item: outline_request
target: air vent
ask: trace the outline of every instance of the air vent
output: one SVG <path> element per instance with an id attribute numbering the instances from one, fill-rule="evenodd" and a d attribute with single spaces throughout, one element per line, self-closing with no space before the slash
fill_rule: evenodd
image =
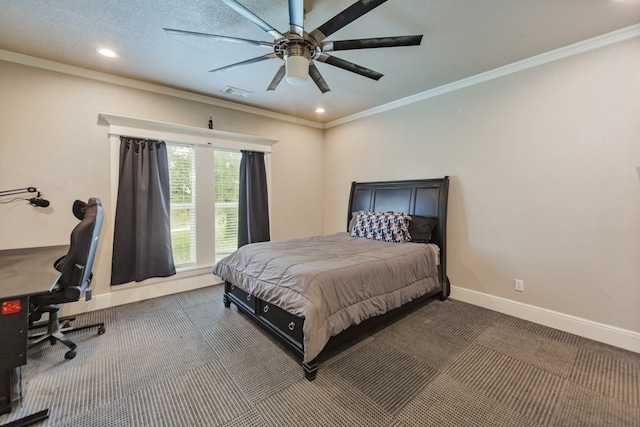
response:
<path id="1" fill-rule="evenodd" d="M 223 89 L 222 90 L 223 93 L 240 97 L 245 97 L 245 98 L 252 94 L 252 92 L 251 92 L 236 88 L 227 86 Z"/>

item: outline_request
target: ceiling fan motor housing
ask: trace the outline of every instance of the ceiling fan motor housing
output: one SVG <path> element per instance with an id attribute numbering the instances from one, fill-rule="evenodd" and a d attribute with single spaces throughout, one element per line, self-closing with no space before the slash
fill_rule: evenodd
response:
<path id="1" fill-rule="evenodd" d="M 274 53 L 280 58 L 284 60 L 286 69 L 286 78 L 288 83 L 294 85 L 300 85 L 306 83 L 309 73 L 309 67 L 311 59 L 320 53 L 320 48 L 311 39 L 298 36 L 294 34 L 289 34 L 286 38 L 279 40 L 274 47 Z"/>

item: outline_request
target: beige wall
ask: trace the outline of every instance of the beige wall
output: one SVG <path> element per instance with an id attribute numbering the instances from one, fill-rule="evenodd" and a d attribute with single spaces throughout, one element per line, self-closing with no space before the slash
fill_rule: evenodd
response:
<path id="1" fill-rule="evenodd" d="M 101 198 L 108 214 L 112 210 L 111 192 L 108 126 L 98 124 L 98 114 L 102 112 L 193 126 L 206 126 L 209 116 L 213 116 L 216 129 L 277 139 L 271 155 L 271 206 L 272 236 L 276 239 L 314 235 L 322 233 L 322 204 L 317 195 L 323 193 L 323 131 L 318 129 L 151 92 L 16 64 L 0 61 L 0 190 L 35 186 L 42 189 L 51 206 L 45 209 L 31 207 L 25 202 L 0 205 L 0 249 L 68 244 L 70 231 L 76 222 L 70 211 L 73 200 L 96 196 Z M 112 292 L 109 284 L 113 218 L 106 217 L 93 281 L 94 297 L 98 302 Z M 156 282 L 113 288 L 117 290 L 130 289 L 123 299 L 105 298 L 95 308 L 180 290 L 185 283 L 179 281 L 159 288 Z M 201 283 L 211 283 L 215 278 L 206 271 L 200 279 Z M 153 285 L 158 289 L 134 292 Z M 299 214 L 305 212 L 305 221 L 299 221 Z"/>
<path id="2" fill-rule="evenodd" d="M 448 274 L 454 286 L 633 331 L 640 330 L 640 142 L 640 38 L 627 41 L 480 84 L 326 130 L 325 234 L 345 229 L 349 183 L 353 180 L 386 180 L 451 176 L 448 227 Z M 514 278 L 524 279 L 525 292 L 514 291 Z"/>
<path id="3" fill-rule="evenodd" d="M 271 157 L 272 236 L 277 240 L 345 230 L 349 182 L 451 176 L 448 261 L 449 276 L 455 288 L 466 290 L 630 331 L 640 332 L 640 112 L 640 39 L 634 39 L 497 79 L 322 131 L 309 127 L 165 95 L 0 61 L 0 190 L 36 185 L 53 204 L 47 209 L 37 209 L 24 204 L 0 205 L 0 248 L 66 244 L 74 220 L 69 210 L 74 198 L 101 196 L 108 213 L 111 209 L 108 128 L 97 123 L 100 112 L 203 127 L 212 115 L 217 129 L 278 139 Z M 110 290 L 109 279 L 112 218 L 106 219 L 93 287 L 99 303 L 86 305 L 91 309 L 156 296 L 211 282 L 210 274 L 131 285 Z M 513 278 L 524 279 L 525 293 L 514 292 Z"/>

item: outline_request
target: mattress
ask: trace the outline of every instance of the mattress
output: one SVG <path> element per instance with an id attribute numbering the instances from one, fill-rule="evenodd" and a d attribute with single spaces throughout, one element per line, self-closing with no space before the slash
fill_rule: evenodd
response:
<path id="1" fill-rule="evenodd" d="M 304 339 L 304 362 L 308 363 L 315 359 L 331 337 L 354 325 L 398 307 L 426 294 L 439 291 L 438 268 L 439 249 L 435 244 L 412 243 L 393 243 L 353 237 L 345 232 L 331 235 L 289 240 L 256 243 L 244 246 L 214 265 L 212 273 L 258 298 L 304 319 L 303 329 Z"/>

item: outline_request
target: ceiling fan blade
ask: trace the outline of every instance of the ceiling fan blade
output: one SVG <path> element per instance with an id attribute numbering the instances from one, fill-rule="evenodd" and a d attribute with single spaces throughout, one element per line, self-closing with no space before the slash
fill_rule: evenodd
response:
<path id="1" fill-rule="evenodd" d="M 284 64 L 283 62 L 283 64 L 279 69 L 270 84 L 266 90 L 271 91 L 275 90 L 285 75 L 286 73 L 286 68 Z"/>
<path id="2" fill-rule="evenodd" d="M 260 62 L 264 60 L 276 58 L 275 53 L 271 53 L 262 56 L 243 61 L 222 67 L 215 69 L 210 70 L 211 73 L 215 73 L 227 70 L 241 66 L 250 64 Z"/>
<path id="3" fill-rule="evenodd" d="M 238 2 L 234 0 L 220 0 L 225 4 L 252 22 L 277 40 L 284 38 L 284 36 L 272 26 L 263 20 Z"/>
<path id="4" fill-rule="evenodd" d="M 196 36 L 200 37 L 211 38 L 218 40 L 233 42 L 237 43 L 248 44 L 262 47 L 273 48 L 274 43 L 267 42 L 247 39 L 224 36 L 212 34 L 189 31 L 167 28 L 163 28 L 167 34 Z"/>
<path id="5" fill-rule="evenodd" d="M 396 47 L 420 45 L 423 35 L 413 35 L 409 36 L 383 37 L 376 38 L 360 39 L 334 41 L 326 41 L 321 44 L 321 51 L 323 52 L 347 50 L 390 47 Z"/>
<path id="6" fill-rule="evenodd" d="M 311 62 L 309 68 L 309 74 L 321 92 L 325 93 L 331 90 L 330 89 L 326 82 L 313 62 Z"/>
<path id="7" fill-rule="evenodd" d="M 358 65 L 340 58 L 323 53 L 322 53 L 315 59 L 317 60 L 360 75 L 370 78 L 374 80 L 379 80 L 383 75 L 383 74 Z"/>
<path id="8" fill-rule="evenodd" d="M 304 36 L 304 0 L 289 0 L 290 31 L 292 33 L 298 34 L 300 36 Z"/>
<path id="9" fill-rule="evenodd" d="M 332 18 L 311 32 L 310 34 L 318 43 L 330 35 L 367 13 L 388 0 L 360 0 L 355 3 Z"/>

